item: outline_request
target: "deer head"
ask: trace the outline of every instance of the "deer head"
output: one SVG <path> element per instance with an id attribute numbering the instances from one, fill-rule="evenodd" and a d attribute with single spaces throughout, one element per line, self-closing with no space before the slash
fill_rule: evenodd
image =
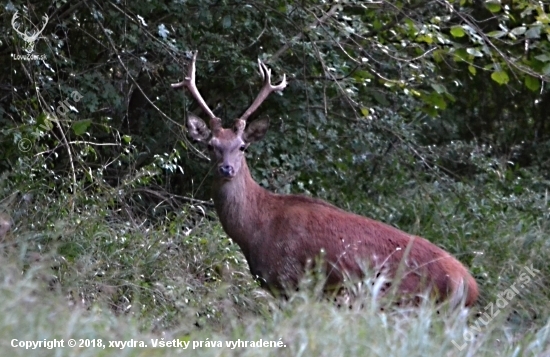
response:
<path id="1" fill-rule="evenodd" d="M 19 25 L 16 25 L 16 22 L 19 17 L 17 10 L 12 18 L 11 24 L 14 30 L 22 37 L 26 44 L 23 50 L 29 54 L 33 52 L 36 39 L 38 38 L 45 28 L 48 22 L 49 18 L 46 14 L 42 18 L 44 23 L 41 29 L 38 29 L 32 32 L 26 31 L 25 32 L 19 31 Z M 34 28 L 37 28 L 36 25 L 32 24 Z"/>
<path id="2" fill-rule="evenodd" d="M 183 82 L 172 84 L 172 88 L 186 87 L 190 92 L 210 119 L 208 127 L 204 121 L 193 114 L 188 114 L 187 126 L 190 136 L 195 140 L 207 144 L 211 158 L 217 165 L 216 176 L 229 181 L 238 174 L 244 157 L 244 152 L 248 145 L 263 138 L 269 126 L 269 119 L 254 120 L 246 127 L 246 121 L 257 109 L 270 93 L 276 91 L 281 91 L 287 86 L 286 75 L 278 85 L 271 85 L 271 70 L 262 62 L 258 60 L 259 71 L 264 81 L 264 85 L 254 101 L 241 117 L 235 120 L 231 128 L 223 128 L 220 118 L 216 117 L 204 100 L 197 89 L 195 80 L 197 51 L 195 52 L 189 67 L 188 73 Z"/>

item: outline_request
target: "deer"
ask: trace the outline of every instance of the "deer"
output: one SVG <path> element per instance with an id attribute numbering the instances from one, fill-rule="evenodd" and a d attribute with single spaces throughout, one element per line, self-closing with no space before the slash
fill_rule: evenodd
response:
<path id="1" fill-rule="evenodd" d="M 225 232 L 239 247 L 247 261 L 251 274 L 259 281 L 261 286 L 277 296 L 287 297 L 292 290 L 297 288 L 306 271 L 313 261 L 320 261 L 327 291 L 333 291 L 353 279 L 363 279 L 369 267 L 379 278 L 380 274 L 395 280 L 399 279 L 394 288 L 399 295 L 417 297 L 426 292 L 440 302 L 450 301 L 453 306 L 472 306 L 478 297 L 478 288 L 475 280 L 464 265 L 446 251 L 422 237 L 411 235 L 387 224 L 343 210 L 322 200 L 302 195 L 273 193 L 262 187 L 252 178 L 245 154 L 247 147 L 263 138 L 269 127 L 269 118 L 256 119 L 247 124 L 248 119 L 272 92 L 281 92 L 287 85 L 286 74 L 277 86 L 271 83 L 271 71 L 262 61 L 258 60 L 259 72 L 263 80 L 263 86 L 253 102 L 240 118 L 235 119 L 231 127 L 223 128 L 221 119 L 215 115 L 201 95 L 196 85 L 196 59 L 199 52 L 195 51 L 188 65 L 187 75 L 182 82 L 171 84 L 172 88 L 186 88 L 209 118 L 208 125 L 194 113 L 187 113 L 186 125 L 188 133 L 192 139 L 207 146 L 211 160 L 214 164 L 214 178 L 212 186 L 212 196 L 215 209 Z"/>

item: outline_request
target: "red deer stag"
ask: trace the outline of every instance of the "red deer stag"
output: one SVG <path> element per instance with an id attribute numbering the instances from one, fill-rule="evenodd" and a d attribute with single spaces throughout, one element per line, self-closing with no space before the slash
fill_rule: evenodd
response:
<path id="1" fill-rule="evenodd" d="M 309 264 L 322 254 L 327 287 L 339 287 L 344 280 L 364 277 L 364 268 L 368 267 L 392 279 L 400 272 L 401 279 L 396 291 L 401 295 L 420 294 L 426 287 L 441 300 L 449 299 L 454 306 L 463 301 L 467 307 L 474 303 L 478 294 L 477 284 L 466 268 L 447 252 L 423 238 L 410 235 L 386 224 L 342 210 L 321 200 L 298 195 L 282 195 L 271 193 L 257 184 L 251 176 L 244 153 L 248 145 L 262 139 L 268 129 L 269 119 L 256 120 L 246 126 L 247 119 L 273 91 L 282 91 L 286 86 L 286 76 L 279 85 L 271 85 L 271 71 L 259 60 L 259 69 L 264 81 L 263 87 L 251 106 L 240 118 L 235 120 L 231 128 L 223 128 L 221 121 L 209 108 L 196 87 L 195 78 L 197 53 L 195 53 L 183 82 L 172 84 L 173 88 L 186 87 L 210 119 L 208 127 L 203 120 L 192 114 L 188 115 L 187 126 L 189 134 L 194 140 L 207 144 L 211 158 L 216 165 L 213 192 L 215 208 L 225 231 L 239 246 L 247 260 L 252 275 L 258 278 L 263 286 L 275 294 L 285 295 L 286 288 L 295 288 Z"/>

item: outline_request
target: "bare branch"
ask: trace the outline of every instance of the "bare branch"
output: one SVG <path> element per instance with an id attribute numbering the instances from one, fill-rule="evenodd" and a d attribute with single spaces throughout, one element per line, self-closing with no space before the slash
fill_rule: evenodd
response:
<path id="1" fill-rule="evenodd" d="M 269 62 L 273 62 L 280 56 L 289 49 L 292 44 L 298 41 L 304 36 L 304 32 L 300 32 L 300 33 L 296 35 L 293 39 L 288 42 L 275 53 L 269 60 Z M 335 14 L 339 6 L 342 6 L 338 4 L 332 6 L 327 13 L 324 14 L 320 19 L 316 19 L 314 23 L 309 26 L 309 28 L 314 28 L 320 24 L 324 22 Z"/>

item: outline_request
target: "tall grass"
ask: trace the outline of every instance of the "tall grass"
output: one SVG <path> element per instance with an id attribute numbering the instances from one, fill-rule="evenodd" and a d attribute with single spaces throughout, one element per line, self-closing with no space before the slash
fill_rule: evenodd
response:
<path id="1" fill-rule="evenodd" d="M 223 231 L 216 217 L 208 208 L 190 204 L 181 205 L 179 212 L 162 215 L 160 219 L 125 217 L 107 199 L 99 197 L 91 204 L 88 198 L 76 198 L 75 213 L 69 213 L 62 201 L 38 195 L 32 205 L 11 207 L 15 225 L 0 245 L 0 353 L 7 356 L 170 356 L 174 355 L 263 356 L 550 356 L 550 290 L 548 286 L 550 246 L 548 238 L 548 203 L 543 195 L 528 190 L 514 197 L 494 195 L 491 187 L 478 188 L 456 184 L 452 195 L 435 184 L 425 184 L 419 189 L 412 189 L 406 194 L 386 195 L 376 202 L 351 203 L 351 209 L 386 221 L 412 233 L 420 234 L 454 254 L 471 268 L 480 286 L 480 302 L 470 310 L 446 311 L 427 302 L 418 308 L 400 307 L 372 298 L 371 284 L 365 284 L 363 307 L 339 307 L 321 298 L 307 285 L 287 301 L 277 300 L 261 289 L 251 277 L 244 257 Z M 12 347 L 13 340 L 24 341 L 64 340 L 65 348 L 30 350 Z M 153 347 L 153 341 L 174 341 L 189 347 Z M 528 281 L 519 281 L 527 266 L 535 271 Z M 249 347 L 266 342 L 283 347 Z M 68 339 L 73 339 L 83 347 L 67 347 Z M 125 342 L 125 348 L 108 346 L 113 341 Z M 107 347 L 85 347 L 99 341 Z M 510 289 L 514 283 L 518 292 L 512 295 Z"/>

